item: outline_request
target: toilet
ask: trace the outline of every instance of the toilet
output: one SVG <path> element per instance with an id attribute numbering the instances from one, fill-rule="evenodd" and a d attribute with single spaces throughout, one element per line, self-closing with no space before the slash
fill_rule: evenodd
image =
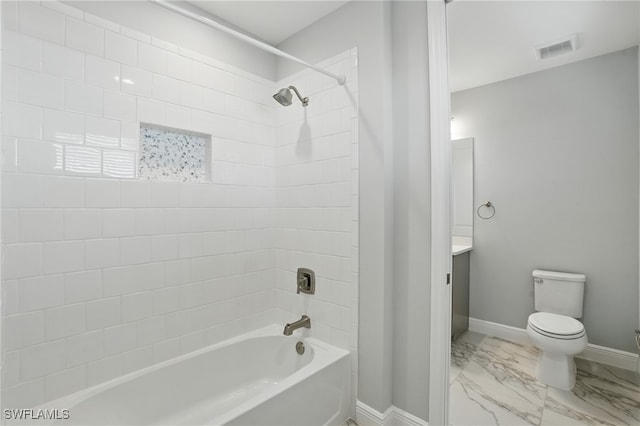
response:
<path id="1" fill-rule="evenodd" d="M 555 388 L 567 391 L 574 388 L 576 377 L 576 369 L 573 356 L 583 351 L 587 345 L 587 336 L 583 324 L 575 318 L 582 318 L 584 287 L 586 279 L 585 275 L 541 270 L 533 270 L 533 275 L 536 312 L 528 316 L 527 333 L 532 343 L 540 350 L 536 371 L 536 376 L 539 381 Z"/>

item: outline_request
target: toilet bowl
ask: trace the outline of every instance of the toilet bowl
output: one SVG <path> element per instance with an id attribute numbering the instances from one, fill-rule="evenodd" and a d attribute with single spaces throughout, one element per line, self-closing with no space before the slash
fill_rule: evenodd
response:
<path id="1" fill-rule="evenodd" d="M 576 378 L 576 370 L 573 355 L 580 353 L 586 348 L 587 342 L 586 332 L 582 323 L 576 319 L 583 317 L 583 299 L 586 276 L 582 274 L 540 270 L 534 270 L 532 273 L 534 286 L 535 312 L 528 317 L 527 333 L 532 343 L 540 349 L 538 363 L 536 369 L 536 377 L 542 382 L 550 386 L 563 390 L 570 390 L 574 387 Z"/>
<path id="2" fill-rule="evenodd" d="M 538 362 L 536 368 L 536 377 L 542 382 L 550 386 L 563 390 L 570 390 L 574 387 L 576 378 L 576 369 L 573 356 L 583 351 L 587 345 L 587 336 L 583 324 L 579 321 L 569 316 L 545 312 L 535 312 L 528 317 L 527 333 L 532 343 L 540 349 Z"/>

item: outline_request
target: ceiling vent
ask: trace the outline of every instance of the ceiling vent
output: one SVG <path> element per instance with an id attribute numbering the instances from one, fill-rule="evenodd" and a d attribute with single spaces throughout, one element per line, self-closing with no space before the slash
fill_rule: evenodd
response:
<path id="1" fill-rule="evenodd" d="M 574 51 L 578 48 L 578 34 L 573 34 L 535 47 L 536 54 L 539 59 L 546 59 L 568 53 Z"/>

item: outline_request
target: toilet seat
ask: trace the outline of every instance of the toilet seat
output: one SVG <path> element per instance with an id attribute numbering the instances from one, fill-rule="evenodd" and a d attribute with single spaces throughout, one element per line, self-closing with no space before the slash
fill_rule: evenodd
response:
<path id="1" fill-rule="evenodd" d="M 538 312 L 529 316 L 528 323 L 531 329 L 537 333 L 550 338 L 565 340 L 579 339 L 586 335 L 584 326 L 580 321 L 568 316 L 544 312 Z"/>

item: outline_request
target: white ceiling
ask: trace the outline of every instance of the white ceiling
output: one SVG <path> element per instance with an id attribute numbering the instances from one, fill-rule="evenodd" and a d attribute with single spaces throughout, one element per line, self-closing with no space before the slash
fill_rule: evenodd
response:
<path id="1" fill-rule="evenodd" d="M 243 0 L 227 1 L 208 1 L 188 1 L 206 11 L 223 19 L 271 44 L 276 45 L 335 10 L 345 5 L 349 1 L 319 0 L 272 1 L 247 1 Z"/>
<path id="2" fill-rule="evenodd" d="M 450 59 L 450 83 L 452 92 L 479 86 L 558 66 L 638 45 L 640 13 L 638 0 L 628 1 L 605 0 L 541 1 L 506 0 L 498 1 L 470 0 L 454 0 L 447 5 Z M 349 2 L 329 0 L 242 0 L 226 1 L 211 0 L 207 1 L 188 1 L 198 7 L 273 45 L 277 45 L 289 37 Z M 574 33 L 578 33 L 578 50 L 568 54 L 543 60 L 537 58 L 533 47 Z"/>
<path id="3" fill-rule="evenodd" d="M 637 45 L 639 37 L 638 26 L 640 15 L 637 1 L 501 1 L 455 0 L 447 5 L 450 59 L 450 83 L 452 92 L 487 84 L 619 50 Z M 579 47 L 575 52 L 539 61 L 533 47 L 573 33 L 579 33 Z"/>

